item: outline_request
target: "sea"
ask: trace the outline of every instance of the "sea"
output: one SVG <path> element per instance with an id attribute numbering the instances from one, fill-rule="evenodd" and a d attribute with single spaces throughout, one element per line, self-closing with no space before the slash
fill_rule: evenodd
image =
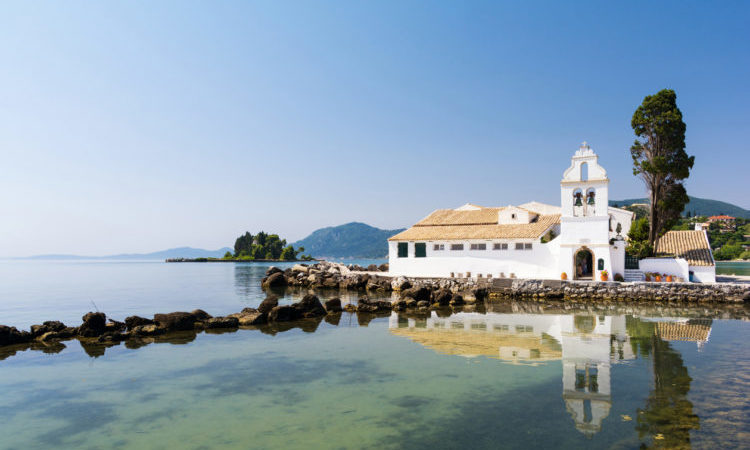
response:
<path id="1" fill-rule="evenodd" d="M 392 448 L 396 449 L 525 448 L 579 449 L 584 448 L 750 448 L 750 314 L 744 305 L 687 307 L 676 304 L 579 305 L 562 303 L 495 301 L 460 309 L 411 314 L 362 315 L 347 313 L 293 324 L 195 334 L 191 332 L 105 346 L 72 340 L 54 344 L 0 349 L 0 449 L 101 449 Z M 257 306 L 265 296 L 259 285 L 270 263 L 167 263 L 159 261 L 44 261 L 0 260 L 0 324 L 25 328 L 49 319 L 77 326 L 88 311 L 102 311 L 113 319 L 200 308 L 215 316 Z M 357 302 L 359 293 L 329 291 L 316 293 L 324 300 L 338 295 L 345 302 Z M 280 293 L 282 303 L 294 302 L 307 292 L 291 289 Z M 748 266 L 731 266 L 733 271 L 748 271 Z M 362 265 L 380 261 L 352 261 Z"/>

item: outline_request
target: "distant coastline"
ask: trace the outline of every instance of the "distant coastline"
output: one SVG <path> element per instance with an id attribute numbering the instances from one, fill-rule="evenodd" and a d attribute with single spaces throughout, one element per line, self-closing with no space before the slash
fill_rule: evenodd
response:
<path id="1" fill-rule="evenodd" d="M 270 262 L 287 263 L 296 263 L 314 261 L 323 261 L 319 259 L 297 259 L 293 260 L 277 259 L 254 259 L 232 258 L 206 258 L 200 257 L 198 258 L 167 258 L 164 262 L 171 263 L 192 263 L 215 262 L 241 262 L 245 263 L 250 262 L 259 262 L 266 263 Z"/>

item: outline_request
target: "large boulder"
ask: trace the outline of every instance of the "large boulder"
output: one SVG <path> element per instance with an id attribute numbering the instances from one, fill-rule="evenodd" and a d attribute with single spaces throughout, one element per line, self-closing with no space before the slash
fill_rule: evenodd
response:
<path id="1" fill-rule="evenodd" d="M 66 327 L 62 322 L 58 321 L 46 321 L 40 325 L 32 325 L 30 330 L 32 337 L 37 338 L 47 333 L 60 331 L 66 328 Z"/>
<path id="2" fill-rule="evenodd" d="M 31 333 L 27 331 L 20 331 L 14 327 L 0 325 L 0 346 L 8 345 L 17 344 L 28 342 L 32 339 Z"/>
<path id="3" fill-rule="evenodd" d="M 326 311 L 317 296 L 309 294 L 303 297 L 301 301 L 292 305 L 296 308 L 299 312 L 300 317 L 314 317 L 326 315 Z"/>
<path id="4" fill-rule="evenodd" d="M 130 316 L 125 319 L 126 329 L 130 331 L 131 330 L 138 326 L 146 325 L 150 325 L 154 323 L 153 320 L 145 318 L 138 316 Z"/>
<path id="5" fill-rule="evenodd" d="M 275 272 L 265 278 L 262 282 L 262 287 L 266 288 L 271 287 L 282 287 L 287 285 L 286 278 L 282 272 Z"/>
<path id="6" fill-rule="evenodd" d="M 272 308 L 268 314 L 268 322 L 277 322 L 290 321 L 299 319 L 299 312 L 294 306 L 290 305 L 283 305 Z"/>
<path id="7" fill-rule="evenodd" d="M 408 289 L 412 287 L 411 283 L 407 278 L 403 276 L 400 276 L 392 280 L 391 285 L 392 289 L 400 291 Z"/>
<path id="8" fill-rule="evenodd" d="M 268 314 L 274 307 L 278 306 L 278 298 L 273 295 L 268 295 L 260 304 L 256 310 L 262 314 Z"/>
<path id="9" fill-rule="evenodd" d="M 372 300 L 365 296 L 360 298 L 357 307 L 357 312 L 371 312 L 369 313 L 381 312 L 391 310 L 393 306 L 390 301 L 380 300 Z"/>
<path id="10" fill-rule="evenodd" d="M 79 328 L 78 332 L 79 336 L 86 337 L 97 337 L 103 334 L 106 330 L 106 314 L 99 312 L 89 312 L 82 317 L 83 323 Z"/>
<path id="11" fill-rule="evenodd" d="M 265 275 L 268 277 L 273 274 L 278 273 L 282 273 L 283 271 L 279 268 L 275 266 L 272 266 L 268 268 Z"/>
<path id="12" fill-rule="evenodd" d="M 449 289 L 440 289 L 434 293 L 433 298 L 434 298 L 434 302 L 440 304 L 441 306 L 445 306 L 449 305 L 453 295 Z"/>
<path id="13" fill-rule="evenodd" d="M 203 310 L 202 309 L 198 309 L 191 311 L 191 314 L 195 317 L 197 321 L 205 322 L 212 318 L 212 316 Z"/>
<path id="14" fill-rule="evenodd" d="M 401 291 L 401 298 L 409 298 L 413 299 L 417 301 L 429 301 L 431 297 L 432 292 L 429 288 L 422 286 L 416 286 L 411 288 Z"/>
<path id="15" fill-rule="evenodd" d="M 158 328 L 170 331 L 180 331 L 193 330 L 197 319 L 193 314 L 186 312 L 173 312 L 171 313 L 154 315 L 154 321 Z"/>
<path id="16" fill-rule="evenodd" d="M 234 317 L 214 317 L 203 321 L 204 325 L 206 329 L 225 328 L 236 328 L 239 326 L 239 322 L 238 318 Z"/>
<path id="17" fill-rule="evenodd" d="M 388 263 L 384 263 L 379 266 L 378 269 L 381 272 L 388 272 L 389 270 L 389 265 Z"/>
<path id="18" fill-rule="evenodd" d="M 245 308 L 242 313 L 237 316 L 239 326 L 260 325 L 266 323 L 267 319 L 267 314 L 263 314 L 256 310 L 248 311 L 252 308 Z"/>
<path id="19" fill-rule="evenodd" d="M 153 336 L 163 334 L 165 330 L 159 327 L 155 324 L 147 324 L 143 325 L 139 325 L 134 327 L 129 333 L 133 336 Z"/>
<path id="20" fill-rule="evenodd" d="M 340 312 L 342 311 L 341 300 L 338 298 L 332 298 L 334 299 L 330 299 L 325 302 L 324 307 L 327 313 L 335 313 Z"/>

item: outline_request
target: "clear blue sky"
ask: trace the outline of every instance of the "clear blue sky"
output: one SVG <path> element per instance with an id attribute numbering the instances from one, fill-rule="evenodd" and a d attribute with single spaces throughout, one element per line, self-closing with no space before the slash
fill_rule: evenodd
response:
<path id="1" fill-rule="evenodd" d="M 534 200 L 558 204 L 560 176 L 581 141 L 588 140 L 609 172 L 611 199 L 644 196 L 644 186 L 632 174 L 629 147 L 634 138 L 629 119 L 644 97 L 666 87 L 675 89 L 687 126 L 687 148 L 697 161 L 688 183 L 689 195 L 725 200 L 750 209 L 748 181 L 750 114 L 750 2 L 411 2 L 151 2 L 3 2 L 0 19 L 0 257 L 48 253 L 103 254 L 150 251 L 185 245 L 212 249 L 231 244 L 240 232 L 274 231 L 294 241 L 319 227 L 359 220 L 383 228 L 405 227 L 437 208 L 463 204 L 508 205 Z"/>

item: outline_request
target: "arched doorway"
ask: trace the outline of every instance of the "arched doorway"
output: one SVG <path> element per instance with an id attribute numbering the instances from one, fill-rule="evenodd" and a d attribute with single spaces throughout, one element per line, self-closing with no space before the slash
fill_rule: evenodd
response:
<path id="1" fill-rule="evenodd" d="M 576 252 L 575 257 L 575 279 L 582 279 L 593 280 L 593 253 L 587 248 L 583 247 Z"/>

